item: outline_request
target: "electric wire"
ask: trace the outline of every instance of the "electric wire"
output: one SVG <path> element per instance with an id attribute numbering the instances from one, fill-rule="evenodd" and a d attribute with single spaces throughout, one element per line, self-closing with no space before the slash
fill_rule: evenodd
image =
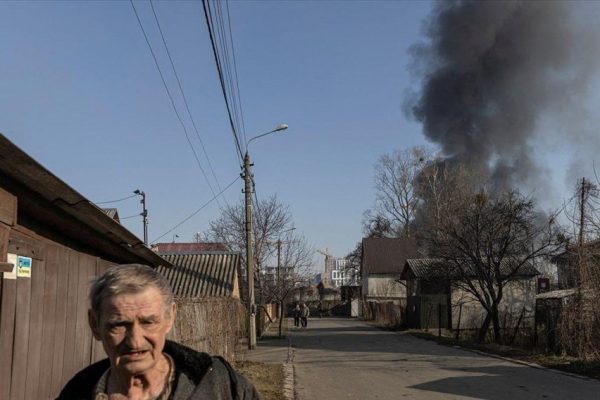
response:
<path id="1" fill-rule="evenodd" d="M 245 126 L 244 116 L 242 104 L 239 87 L 239 81 L 237 71 L 237 64 L 235 54 L 235 50 L 232 31 L 231 26 L 231 21 L 229 9 L 229 0 L 226 0 L 227 13 L 227 17 L 229 29 L 229 34 L 231 38 L 231 45 L 233 60 L 233 67 L 235 74 L 235 80 L 237 93 L 237 97 L 239 102 L 240 115 L 242 128 L 242 133 L 244 137 L 244 143 L 247 143 L 247 140 Z"/>
<path id="2" fill-rule="evenodd" d="M 162 82 L 177 118 L 184 132 L 189 146 L 193 153 L 198 166 L 203 176 L 213 195 L 216 194 L 200 162 L 197 154 L 190 139 L 187 129 L 178 111 L 159 64 L 155 54 L 137 11 L 133 2 L 133 0 L 129 0 L 139 25 L 154 61 Z"/>
<path id="3" fill-rule="evenodd" d="M 203 141 L 199 133 L 197 126 L 190 110 L 188 102 L 179 77 L 175 67 L 174 62 L 169 49 L 153 4 L 153 0 L 150 0 L 150 5 L 159 31 L 165 50 L 170 62 L 172 70 L 177 82 L 184 104 L 199 142 L 210 169 L 212 176 L 216 183 L 218 189 L 222 190 L 218 179 L 216 175 Z"/>
<path id="4" fill-rule="evenodd" d="M 208 7 L 208 0 L 203 0 L 203 8 L 212 48 L 214 56 L 222 92 L 225 102 L 230 125 L 234 139 L 234 143 L 238 154 L 240 158 L 240 163 L 243 163 L 243 155 L 238 133 L 237 133 L 228 98 L 222 70 L 221 63 L 218 53 L 213 32 L 212 18 Z"/>
<path id="5" fill-rule="evenodd" d="M 232 89 L 231 76 L 229 64 L 229 58 L 227 50 L 226 39 L 224 36 L 222 17 L 220 11 L 220 3 L 216 1 L 216 10 L 213 14 L 213 8 L 209 0 L 207 0 L 206 7 L 211 25 L 210 25 L 212 36 L 215 40 L 216 58 L 218 70 L 222 79 L 222 88 L 224 89 L 226 105 L 228 106 L 228 111 L 232 110 L 232 120 L 236 142 L 240 149 L 241 154 L 241 149 L 239 135 L 239 120 L 236 100 Z"/>
<path id="6" fill-rule="evenodd" d="M 160 236 L 155 239 L 151 242 L 153 244 L 163 237 L 172 232 L 193 217 L 203 209 L 206 207 L 219 196 L 232 186 L 241 177 L 237 176 L 233 181 L 217 194 L 212 198 L 205 203 L 199 208 L 185 218 Z"/>
<path id="7" fill-rule="evenodd" d="M 234 117 L 236 124 L 236 130 L 239 136 L 241 123 L 240 121 L 239 102 L 236 95 L 236 91 L 234 89 L 234 82 L 232 74 L 232 69 L 230 60 L 229 43 L 225 28 L 225 23 L 223 18 L 223 14 L 221 6 L 223 2 L 217 2 L 215 9 L 215 16 L 217 31 L 217 37 L 218 41 L 217 48 L 220 48 L 222 65 L 224 69 L 225 80 L 227 85 L 230 96 Z"/>
<path id="8" fill-rule="evenodd" d="M 143 216 L 140 214 L 136 214 L 134 215 L 133 215 L 125 217 L 120 217 L 119 220 L 124 220 L 133 218 Z"/>
<path id="9" fill-rule="evenodd" d="M 106 204 L 120 202 L 134 197 L 138 195 L 137 194 L 133 194 L 133 195 L 115 200 L 99 202 L 98 202 L 93 203 L 97 205 Z"/>

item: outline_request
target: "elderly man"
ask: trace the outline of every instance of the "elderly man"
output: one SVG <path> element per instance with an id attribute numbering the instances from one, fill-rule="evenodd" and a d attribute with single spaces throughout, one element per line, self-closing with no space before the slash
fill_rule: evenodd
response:
<path id="1" fill-rule="evenodd" d="M 259 399 L 256 390 L 245 378 L 235 372 L 227 362 L 167 340 L 166 336 L 174 324 L 176 309 L 171 289 L 165 278 L 149 267 L 136 264 L 114 266 L 93 282 L 89 295 L 91 306 L 89 313 L 89 323 L 94 337 L 101 341 L 109 358 L 85 368 L 69 381 L 60 394 L 58 399 L 139 399 L 178 400 L 183 399 L 238 400 L 250 400 Z"/>

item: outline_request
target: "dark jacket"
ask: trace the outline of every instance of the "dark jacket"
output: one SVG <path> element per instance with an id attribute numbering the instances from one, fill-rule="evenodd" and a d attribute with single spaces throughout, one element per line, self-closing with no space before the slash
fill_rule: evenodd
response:
<path id="1" fill-rule="evenodd" d="M 222 400 L 258 400 L 259 396 L 253 385 L 242 376 L 235 372 L 229 364 L 221 358 L 208 355 L 171 341 L 166 341 L 164 352 L 170 355 L 174 360 L 176 377 L 171 398 L 175 400 L 192 400 L 199 399 Z M 62 390 L 57 400 L 94 400 L 94 387 L 104 372 L 111 366 L 108 358 L 87 367 L 75 375 Z"/>

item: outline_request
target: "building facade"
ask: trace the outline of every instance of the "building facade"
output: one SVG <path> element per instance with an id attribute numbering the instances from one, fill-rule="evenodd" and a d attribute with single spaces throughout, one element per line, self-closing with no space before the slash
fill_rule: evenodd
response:
<path id="1" fill-rule="evenodd" d="M 326 255 L 324 272 L 321 276 L 321 281 L 325 287 L 329 287 L 338 288 L 342 286 L 353 285 L 358 284 L 358 273 L 351 268 L 349 260 L 345 258 L 339 258 Z"/>

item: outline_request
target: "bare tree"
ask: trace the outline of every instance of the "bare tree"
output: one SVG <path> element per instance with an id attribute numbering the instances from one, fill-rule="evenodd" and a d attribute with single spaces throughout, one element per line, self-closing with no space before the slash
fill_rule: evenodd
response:
<path id="1" fill-rule="evenodd" d="M 260 269 L 273 253 L 274 249 L 266 245 L 268 241 L 278 240 L 280 233 L 292 227 L 292 217 L 288 206 L 282 203 L 273 195 L 267 199 L 259 201 L 254 207 L 253 234 L 253 241 L 256 270 L 254 271 L 255 283 L 258 287 L 258 303 L 263 305 L 262 292 L 262 283 Z M 234 251 L 238 251 L 245 255 L 246 238 L 245 229 L 245 206 L 242 199 L 237 204 L 224 206 L 221 210 L 221 214 L 218 219 L 210 222 L 207 236 L 212 240 L 226 243 Z"/>
<path id="2" fill-rule="evenodd" d="M 273 250 L 265 247 L 265 241 L 278 239 L 279 234 L 291 226 L 292 217 L 288 206 L 282 203 L 274 195 L 255 204 L 253 215 L 253 240 L 255 260 L 258 265 L 262 264 Z M 242 199 L 237 204 L 224 206 L 221 210 L 221 215 L 215 220 L 210 222 L 207 236 L 212 240 L 225 243 L 234 251 L 244 252 L 246 244 L 245 225 L 245 206 Z"/>
<path id="3" fill-rule="evenodd" d="M 292 231 L 285 233 L 283 237 L 274 242 L 268 242 L 268 244 L 275 244 L 277 248 L 275 273 L 270 273 L 261 280 L 261 290 L 266 303 L 276 302 L 279 306 L 281 314 L 279 320 L 279 335 L 281 338 L 282 332 L 282 323 L 285 312 L 286 302 L 289 296 L 290 292 L 300 284 L 310 278 L 311 272 L 310 268 L 313 262 L 314 249 L 308 243 L 305 237 L 304 237 Z M 275 261 L 272 256 L 270 262 Z"/>
<path id="4" fill-rule="evenodd" d="M 356 283 L 360 283 L 362 276 L 361 264 L 362 262 L 362 242 L 358 242 L 353 250 L 346 255 L 345 257 L 348 261 L 344 269 L 344 274 L 349 278 L 350 282 Z"/>
<path id="5" fill-rule="evenodd" d="M 600 271 L 598 267 L 600 256 L 600 192 L 598 187 L 600 183 L 596 177 L 596 185 L 584 178 L 578 184 L 573 197 L 566 207 L 565 214 L 572 224 L 573 232 L 565 251 L 561 256 L 566 262 L 567 269 L 563 271 L 567 284 L 573 285 L 576 290 L 572 299 L 564 305 L 562 319 L 560 326 L 560 339 L 563 350 L 582 359 L 595 360 L 600 359 L 600 352 L 597 347 L 600 343 Z"/>
<path id="6" fill-rule="evenodd" d="M 491 323 L 493 330 L 494 341 L 501 342 L 501 326 L 499 316 L 499 308 L 507 284 L 518 279 L 519 274 L 536 258 L 553 254 L 559 249 L 560 244 L 557 239 L 560 230 L 553 215 L 543 220 L 536 211 L 533 200 L 525 198 L 516 192 L 506 192 L 493 198 L 482 191 L 464 196 L 464 200 L 452 205 L 447 214 L 432 220 L 436 223 L 428 226 L 425 237 L 433 256 L 439 258 L 444 269 L 453 285 L 471 294 L 481 305 L 486 312 L 484 320 L 479 332 L 479 341 L 484 339 Z"/>
<path id="7" fill-rule="evenodd" d="M 419 146 L 404 150 L 397 150 L 390 154 L 382 155 L 375 166 L 375 181 L 376 199 L 374 209 L 367 212 L 364 219 L 365 227 L 370 230 L 374 225 L 378 228 L 384 227 L 387 235 L 410 237 L 413 233 L 411 227 L 415 217 L 419 198 L 414 186 L 422 170 L 431 160 L 431 152 Z"/>
<path id="8" fill-rule="evenodd" d="M 420 199 L 417 213 L 418 225 L 425 226 L 435 226 L 439 224 L 458 207 L 465 202 L 465 197 L 471 196 L 476 190 L 485 187 L 485 174 L 472 166 L 468 166 L 460 163 L 452 164 L 441 159 L 434 159 L 428 165 L 424 166 L 418 179 L 417 192 Z"/>

